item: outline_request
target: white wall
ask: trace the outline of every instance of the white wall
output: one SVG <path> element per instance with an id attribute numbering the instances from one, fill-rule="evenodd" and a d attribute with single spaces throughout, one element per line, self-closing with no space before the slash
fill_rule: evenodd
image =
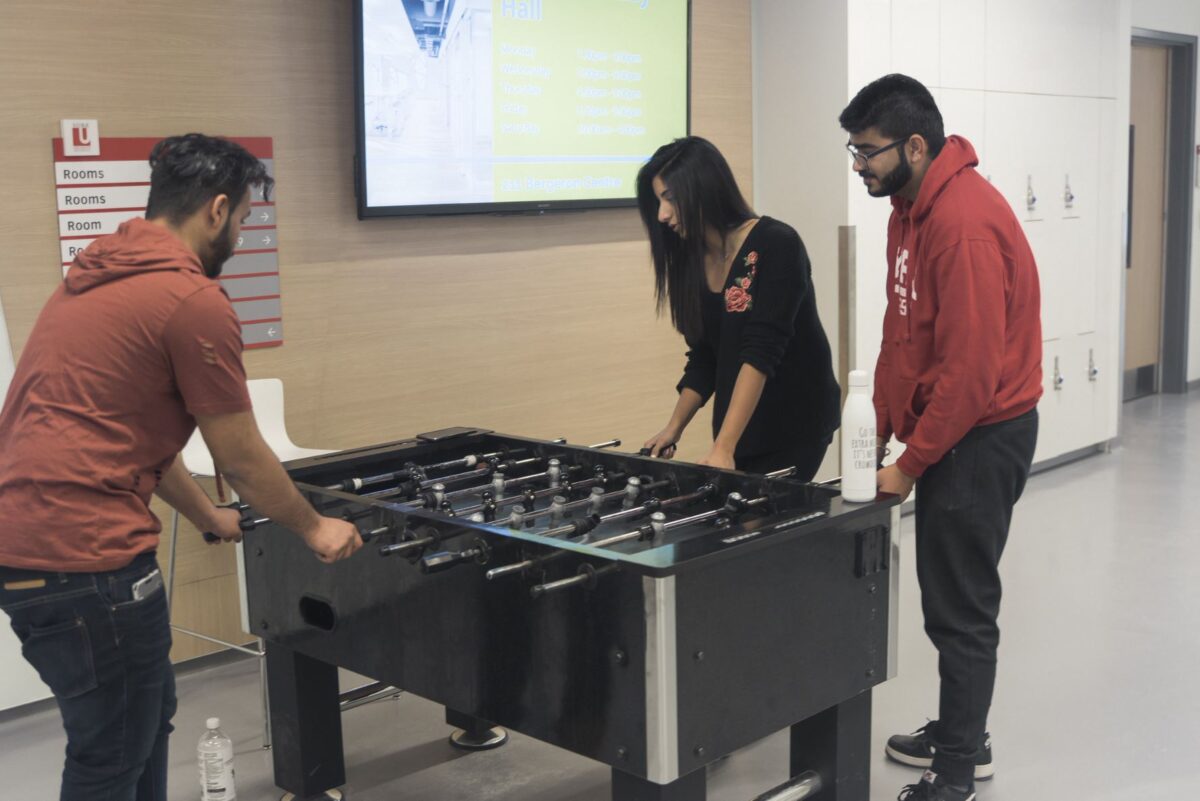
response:
<path id="1" fill-rule="evenodd" d="M 1195 0 L 1131 0 L 1131 26 L 1156 31 L 1200 37 L 1200 3 Z M 1189 319 L 1188 382 L 1200 380 L 1200 190 L 1195 190 L 1193 200 L 1193 213 L 1191 279 L 1190 285 L 1191 297 Z M 1197 137 L 1200 138 L 1200 97 L 1197 99 Z"/>
<path id="2" fill-rule="evenodd" d="M 752 7 L 754 118 L 753 135 L 754 152 L 770 152 L 771 158 L 754 159 L 754 205 L 757 212 L 780 219 L 798 229 L 819 278 L 816 285 L 819 310 L 836 352 L 838 226 L 843 224 L 846 195 L 843 177 L 850 167 L 837 117 L 846 103 L 846 6 L 821 0 L 756 0 Z M 771 24 L 761 25 L 763 6 L 771 6 Z"/>
<path id="3" fill-rule="evenodd" d="M 787 222 L 799 232 L 811 259 L 819 313 L 832 346 L 835 369 L 838 362 L 838 227 L 845 222 L 846 188 L 844 173 L 849 171 L 849 158 L 843 149 L 845 138 L 836 121 L 846 101 L 847 21 L 845 4 L 819 0 L 753 0 L 752 11 L 754 117 L 753 134 L 755 211 Z M 836 438 L 818 475 L 823 478 L 836 475 L 838 444 Z M 769 157 L 759 158 L 757 153 L 770 153 Z"/>

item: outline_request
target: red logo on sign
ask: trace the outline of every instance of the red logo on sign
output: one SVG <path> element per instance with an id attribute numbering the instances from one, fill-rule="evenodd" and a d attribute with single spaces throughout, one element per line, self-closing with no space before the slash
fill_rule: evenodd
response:
<path id="1" fill-rule="evenodd" d="M 72 134 L 72 147 L 89 147 L 92 143 L 92 133 L 90 127 L 87 123 L 76 123 L 72 125 L 71 135 Z"/>

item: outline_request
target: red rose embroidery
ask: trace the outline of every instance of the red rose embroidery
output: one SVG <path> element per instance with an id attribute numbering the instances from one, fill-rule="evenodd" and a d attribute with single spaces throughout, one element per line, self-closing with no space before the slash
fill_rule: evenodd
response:
<path id="1" fill-rule="evenodd" d="M 746 290 L 739 286 L 735 285 L 729 287 L 725 293 L 726 310 L 729 312 L 744 312 L 751 308 L 752 304 L 752 297 Z"/>
<path id="2" fill-rule="evenodd" d="M 752 251 L 745 257 L 745 264 L 752 267 L 756 264 L 758 259 L 758 255 L 756 251 Z"/>

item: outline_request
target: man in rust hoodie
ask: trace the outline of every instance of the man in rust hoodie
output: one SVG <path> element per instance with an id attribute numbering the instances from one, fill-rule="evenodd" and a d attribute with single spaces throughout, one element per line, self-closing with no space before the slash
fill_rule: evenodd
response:
<path id="1" fill-rule="evenodd" d="M 888 301 L 875 377 L 877 428 L 881 446 L 894 434 L 907 448 L 897 461 L 877 473 L 880 490 L 908 497 L 915 484 L 917 569 L 927 633 L 939 652 L 940 695 L 938 719 L 912 734 L 890 737 L 886 753 L 899 762 L 927 769 L 921 781 L 902 790 L 904 801 L 971 801 L 975 779 L 989 778 L 994 770 L 986 722 L 995 678 L 1001 586 L 997 567 L 1006 542 L 1012 510 L 1026 483 L 1037 439 L 1037 404 L 1042 391 L 1039 281 L 1034 258 L 1019 223 L 1005 199 L 974 168 L 978 161 L 971 144 L 959 136 L 946 137 L 935 101 L 923 84 L 903 75 L 887 75 L 862 89 L 840 116 L 855 170 L 873 197 L 890 197 L 893 207 L 888 229 L 886 292 Z"/>
<path id="2" fill-rule="evenodd" d="M 165 800 L 167 743 L 176 702 L 169 653 L 171 641 L 167 608 L 155 556 L 161 525 L 148 506 L 154 493 L 202 529 L 227 541 L 240 539 L 238 512 L 214 506 L 177 456 L 197 425 L 230 484 L 260 512 L 295 530 L 323 562 L 346 558 L 362 545 L 353 524 L 320 516 L 299 493 L 257 431 L 246 386 L 239 321 L 217 279 L 249 211 L 251 186 L 271 187 L 264 165 L 235 143 L 195 134 L 163 140 L 153 148 L 147 218 L 130 220 L 82 252 L 41 313 L 24 348 L 0 416 L 0 606 L 8 615 L 25 657 L 53 692 L 61 711 L 67 744 L 60 799 Z"/>

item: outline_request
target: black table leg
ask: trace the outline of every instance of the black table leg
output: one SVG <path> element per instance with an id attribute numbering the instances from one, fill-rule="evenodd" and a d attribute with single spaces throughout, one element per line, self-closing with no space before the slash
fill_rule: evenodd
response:
<path id="1" fill-rule="evenodd" d="M 684 776 L 669 784 L 660 785 L 613 768 L 612 773 L 612 801 L 706 801 L 706 787 L 707 777 L 706 770 L 702 768 Z"/>
<path id="2" fill-rule="evenodd" d="M 869 690 L 796 724 L 791 727 L 790 775 L 794 777 L 807 770 L 814 770 L 820 775 L 823 788 L 819 796 L 820 801 L 869 801 L 870 758 L 871 694 Z"/>
<path id="3" fill-rule="evenodd" d="M 315 796 L 345 783 L 345 775 L 337 667 L 267 641 L 265 645 L 275 778 L 276 785 L 302 798 Z"/>

